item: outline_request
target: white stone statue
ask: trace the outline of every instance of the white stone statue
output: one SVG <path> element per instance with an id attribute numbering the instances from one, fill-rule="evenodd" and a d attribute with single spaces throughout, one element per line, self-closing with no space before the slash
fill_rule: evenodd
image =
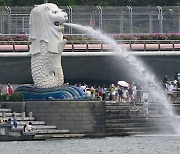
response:
<path id="1" fill-rule="evenodd" d="M 57 7 L 57 5 L 50 3 L 46 3 L 44 4 L 35 6 L 32 10 L 30 14 L 29 27 L 30 25 L 30 36 L 31 46 L 30 50 L 31 60 L 31 66 L 32 76 L 34 83 L 37 88 L 52 88 L 62 86 L 64 82 L 64 77 L 62 68 L 61 63 L 61 58 L 64 47 L 67 41 L 63 39 L 64 23 L 67 19 L 67 14 Z"/>

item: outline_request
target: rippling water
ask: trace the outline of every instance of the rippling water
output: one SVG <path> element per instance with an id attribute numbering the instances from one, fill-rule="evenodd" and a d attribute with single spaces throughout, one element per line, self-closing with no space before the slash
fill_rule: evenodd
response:
<path id="1" fill-rule="evenodd" d="M 180 152 L 180 136 L 133 136 L 129 137 L 110 137 L 94 139 L 68 139 L 60 140 L 38 141 L 27 141 L 21 142 L 17 141 L 11 142 L 0 142 L 0 153 L 5 154 L 127 154 L 160 154 L 158 153 L 165 154 L 179 154 Z"/>

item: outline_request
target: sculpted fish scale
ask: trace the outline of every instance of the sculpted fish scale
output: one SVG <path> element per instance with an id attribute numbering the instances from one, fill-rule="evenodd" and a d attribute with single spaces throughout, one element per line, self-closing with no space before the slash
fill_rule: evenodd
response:
<path id="1" fill-rule="evenodd" d="M 67 14 L 57 7 L 57 5 L 49 3 L 39 5 L 32 9 L 30 16 L 30 22 L 29 20 L 30 30 L 30 34 L 31 46 L 30 50 L 31 58 L 31 66 L 32 76 L 34 83 L 34 85 L 38 88 L 52 88 L 62 86 L 64 82 L 64 77 L 62 68 L 61 63 L 61 58 L 64 47 L 66 40 L 63 39 L 63 33 L 64 27 L 63 23 L 67 20 Z M 41 25 L 40 29 L 39 25 Z"/>

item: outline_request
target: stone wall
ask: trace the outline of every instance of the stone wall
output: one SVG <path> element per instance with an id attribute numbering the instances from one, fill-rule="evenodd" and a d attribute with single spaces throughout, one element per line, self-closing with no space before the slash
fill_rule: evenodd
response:
<path id="1" fill-rule="evenodd" d="M 93 135 L 97 136 L 98 135 L 103 135 L 105 127 L 105 104 L 104 102 L 96 101 L 28 101 L 24 102 L 0 102 L 0 103 L 2 107 L 11 108 L 13 112 L 21 112 L 25 109 L 26 113 L 30 112 L 33 112 L 33 116 L 38 120 L 42 120 L 46 122 L 46 124 L 51 125 L 56 125 L 58 129 L 69 130 L 71 134 L 72 133 L 84 133 L 91 136 Z"/>

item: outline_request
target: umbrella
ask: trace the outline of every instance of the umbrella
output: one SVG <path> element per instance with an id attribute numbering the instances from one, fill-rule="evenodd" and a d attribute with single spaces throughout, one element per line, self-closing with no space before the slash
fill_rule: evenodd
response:
<path id="1" fill-rule="evenodd" d="M 125 81 L 118 81 L 118 83 L 117 84 L 124 87 L 128 87 L 130 85 Z"/>

